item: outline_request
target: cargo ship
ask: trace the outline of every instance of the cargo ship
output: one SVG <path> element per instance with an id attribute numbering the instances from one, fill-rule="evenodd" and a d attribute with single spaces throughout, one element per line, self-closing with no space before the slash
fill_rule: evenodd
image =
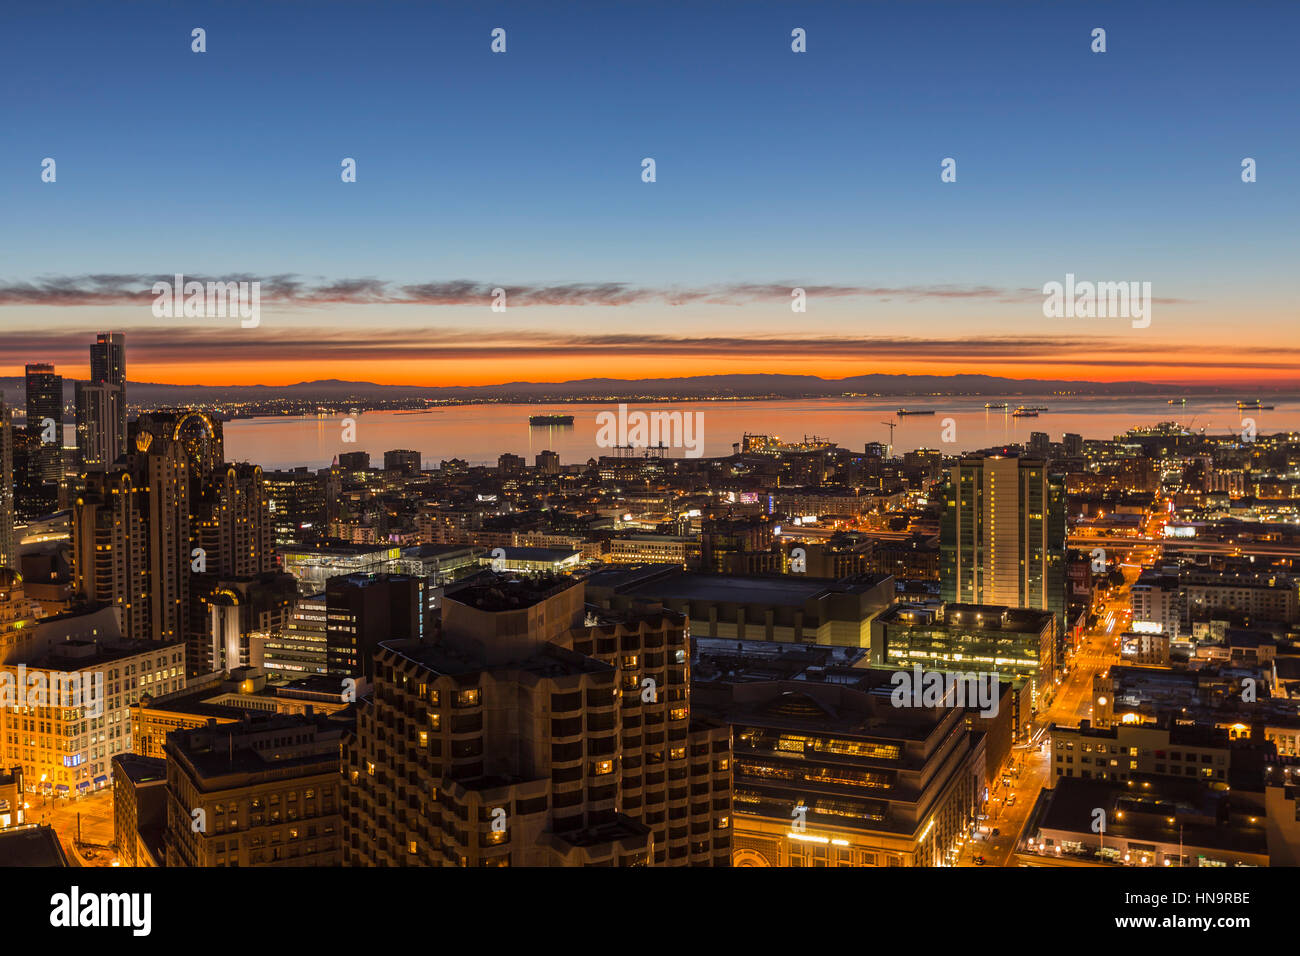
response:
<path id="1" fill-rule="evenodd" d="M 1039 409 L 1023 407 L 1019 407 L 1012 412 L 1012 417 L 1022 418 L 1033 417 L 1038 417 L 1039 413 Z"/>
<path id="2" fill-rule="evenodd" d="M 896 411 L 899 416 L 908 416 L 931 415 L 935 414 L 935 410 L 912 410 L 901 408 Z"/>
<path id="3" fill-rule="evenodd" d="M 1255 399 L 1248 401 L 1237 401 L 1236 405 L 1239 410 L 1270 410 L 1274 409 L 1274 405 L 1263 405 L 1260 399 Z"/>
<path id="4" fill-rule="evenodd" d="M 530 426 L 572 425 L 574 422 L 574 415 L 543 414 L 545 415 L 538 415 L 530 416 L 529 421 Z"/>
<path id="5" fill-rule="evenodd" d="M 1008 406 L 1006 402 L 990 402 L 985 404 L 984 408 L 992 410 L 1005 410 Z"/>

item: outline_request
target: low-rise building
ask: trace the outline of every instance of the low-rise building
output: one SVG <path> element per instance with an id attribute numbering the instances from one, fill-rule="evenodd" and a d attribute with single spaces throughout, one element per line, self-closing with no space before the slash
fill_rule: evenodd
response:
<path id="1" fill-rule="evenodd" d="M 258 714 L 236 722 L 174 732 L 166 742 L 167 801 L 166 854 L 167 866 L 336 866 L 341 864 L 342 803 L 339 746 L 346 726 L 339 716 L 308 715 Z"/>

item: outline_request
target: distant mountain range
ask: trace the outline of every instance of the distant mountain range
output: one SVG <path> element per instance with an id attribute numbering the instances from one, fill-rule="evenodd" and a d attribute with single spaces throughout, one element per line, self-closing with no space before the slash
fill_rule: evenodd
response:
<path id="1" fill-rule="evenodd" d="M 280 386 L 219 386 L 128 383 L 128 392 L 132 405 L 213 404 L 231 402 L 267 402 L 279 400 L 335 402 L 349 400 L 392 402 L 401 399 L 535 401 L 661 397 L 722 398 L 755 397 L 829 397 L 852 393 L 898 396 L 937 394 L 1004 395 L 1043 395 L 1064 392 L 1085 395 L 1201 395 L 1238 393 L 1243 390 L 1209 386 L 1182 386 L 1133 381 L 1103 383 L 1080 381 L 1005 378 L 985 375 L 907 375 L 873 374 L 837 379 L 781 374 L 728 374 L 722 375 L 645 379 L 592 378 L 556 383 L 513 382 L 486 386 L 416 386 L 323 380 Z M 0 387 L 14 404 L 24 392 L 22 377 L 0 378 Z M 73 380 L 65 379 L 65 400 L 73 400 Z"/>

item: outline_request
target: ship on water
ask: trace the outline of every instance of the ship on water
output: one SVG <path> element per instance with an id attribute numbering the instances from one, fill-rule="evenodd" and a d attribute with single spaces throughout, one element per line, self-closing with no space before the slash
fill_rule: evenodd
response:
<path id="1" fill-rule="evenodd" d="M 1038 417 L 1039 413 L 1039 409 L 1026 407 L 1023 406 L 1016 409 L 1012 412 L 1012 417 L 1021 418 Z"/>
<path id="2" fill-rule="evenodd" d="M 1237 401 L 1236 405 L 1239 410 L 1272 410 L 1276 406 L 1263 404 L 1259 398 L 1247 401 Z"/>
<path id="3" fill-rule="evenodd" d="M 904 408 L 899 408 L 896 413 L 900 416 L 908 416 L 931 415 L 935 414 L 935 410 L 911 410 Z"/>
<path id="4" fill-rule="evenodd" d="M 1188 399 L 1184 397 L 1185 398 L 1172 398 L 1167 401 L 1167 404 L 1172 405 L 1186 406 L 1188 402 Z"/>
<path id="5" fill-rule="evenodd" d="M 991 410 L 1005 410 L 1009 405 L 1005 402 L 987 402 L 984 407 Z"/>
<path id="6" fill-rule="evenodd" d="M 530 416 L 529 421 L 530 426 L 572 425 L 574 422 L 574 415 L 547 414 Z"/>

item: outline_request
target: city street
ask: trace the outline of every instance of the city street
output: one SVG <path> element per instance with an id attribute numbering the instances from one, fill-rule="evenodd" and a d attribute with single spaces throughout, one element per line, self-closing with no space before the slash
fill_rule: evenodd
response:
<path id="1" fill-rule="evenodd" d="M 117 854 L 108 847 L 114 841 L 114 827 L 112 793 L 111 787 L 80 798 L 74 799 L 43 798 L 38 795 L 30 795 L 29 820 L 51 824 L 57 833 L 71 864 L 85 866 L 111 866 Z M 78 815 L 80 819 L 81 845 L 77 846 Z"/>
<path id="2" fill-rule="evenodd" d="M 1131 588 L 1141 573 L 1141 565 L 1120 565 L 1124 583 L 1104 593 L 1097 610 L 1097 626 L 1086 633 L 1069 666 L 1069 673 L 1057 688 L 1051 702 L 1032 722 L 1029 743 L 1015 746 L 1008 760 L 1012 785 L 990 799 L 984 824 L 999 831 L 998 836 L 978 835 L 963 854 L 960 865 L 973 865 L 976 857 L 982 856 L 988 866 L 1010 866 L 1023 829 L 1042 789 L 1049 787 L 1051 763 L 1049 728 L 1051 724 L 1075 726 L 1092 716 L 1092 695 L 1094 676 L 1105 672 L 1119 660 L 1119 635 L 1128 629 L 1131 621 Z M 1137 555 L 1147 565 L 1154 562 L 1158 550 L 1154 547 Z M 1158 527 L 1159 518 L 1150 518 L 1148 527 Z M 1006 802 L 1007 797 L 1014 801 L 1009 807 Z"/>

